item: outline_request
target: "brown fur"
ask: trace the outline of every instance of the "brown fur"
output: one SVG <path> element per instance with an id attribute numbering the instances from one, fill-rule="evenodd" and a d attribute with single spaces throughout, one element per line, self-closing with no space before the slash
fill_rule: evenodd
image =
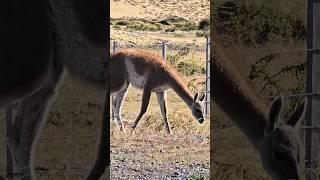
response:
<path id="1" fill-rule="evenodd" d="M 235 122 L 254 144 L 256 147 L 263 137 L 263 131 L 266 125 L 267 119 L 267 108 L 252 90 L 236 68 L 232 63 L 238 60 L 237 58 L 233 57 L 234 51 L 232 50 L 226 52 L 226 48 L 220 47 L 222 46 L 222 42 L 217 35 L 212 37 L 214 44 L 211 51 L 215 53 L 211 54 L 213 74 L 214 78 L 213 83 L 213 87 L 215 99 L 216 104 L 220 106 L 225 113 Z M 243 117 L 249 117 L 244 119 Z"/>

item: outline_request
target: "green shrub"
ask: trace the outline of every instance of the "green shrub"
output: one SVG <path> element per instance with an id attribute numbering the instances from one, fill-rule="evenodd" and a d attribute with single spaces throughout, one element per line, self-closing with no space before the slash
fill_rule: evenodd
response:
<path id="1" fill-rule="evenodd" d="M 197 74 L 202 73 L 204 72 L 204 68 L 202 68 L 199 64 L 192 60 L 190 61 L 180 61 L 177 66 L 179 71 L 188 76 L 194 75 Z"/>
<path id="2" fill-rule="evenodd" d="M 184 23 L 181 24 L 179 22 L 178 24 L 174 24 L 176 27 L 177 28 L 181 30 L 182 31 L 188 31 L 197 30 L 198 28 L 196 24 L 197 23 L 191 22 L 188 22 Z"/>
<path id="3" fill-rule="evenodd" d="M 210 26 L 210 20 L 207 18 L 200 20 L 198 27 L 199 30 L 209 30 Z"/>
<path id="4" fill-rule="evenodd" d="M 192 22 L 185 19 L 181 17 L 170 17 L 165 19 L 158 22 L 156 21 L 148 20 L 140 18 L 122 19 L 111 19 L 111 24 L 115 27 L 117 28 L 121 26 L 125 26 L 127 30 L 146 31 L 158 31 L 173 32 L 177 30 L 186 31 L 190 31 L 199 29 L 195 22 Z"/>
<path id="5" fill-rule="evenodd" d="M 177 53 L 172 55 L 170 54 L 167 55 L 167 60 L 170 64 L 175 65 L 179 62 L 182 57 Z"/>
<path id="6" fill-rule="evenodd" d="M 203 180 L 206 178 L 204 176 L 200 174 L 195 174 L 197 175 L 194 174 L 192 175 L 187 179 L 192 180 Z"/>
<path id="7" fill-rule="evenodd" d="M 200 62 L 197 61 L 193 59 L 184 59 L 183 56 L 187 53 L 183 52 L 179 52 L 172 55 L 169 54 L 167 57 L 167 62 L 173 65 L 178 71 L 187 76 L 191 76 L 196 74 L 205 73 L 205 68 L 200 65 Z"/>
<path id="8" fill-rule="evenodd" d="M 254 46 L 257 44 L 263 44 L 272 40 L 278 39 L 287 40 L 291 39 L 296 40 L 303 40 L 305 37 L 305 29 L 303 21 L 296 15 L 286 12 L 281 11 L 281 9 L 276 9 L 272 3 L 268 3 L 268 1 L 257 1 L 249 0 L 243 1 L 238 0 L 234 1 L 226 1 L 223 5 L 216 8 L 214 16 L 215 28 L 218 32 L 226 35 L 234 42 L 242 42 L 248 46 Z"/>
<path id="9" fill-rule="evenodd" d="M 144 31 L 160 31 L 161 29 L 159 25 L 152 23 L 145 22 L 141 21 L 134 21 L 129 25 L 128 24 L 127 29 L 133 30 Z"/>
<path id="10" fill-rule="evenodd" d="M 197 37 L 207 37 L 209 34 L 209 32 L 207 31 L 197 31 L 196 34 Z"/>
<path id="11" fill-rule="evenodd" d="M 126 26 L 130 24 L 130 22 L 126 20 L 119 20 L 121 21 L 117 21 L 115 24 L 115 25 L 122 26 Z"/>

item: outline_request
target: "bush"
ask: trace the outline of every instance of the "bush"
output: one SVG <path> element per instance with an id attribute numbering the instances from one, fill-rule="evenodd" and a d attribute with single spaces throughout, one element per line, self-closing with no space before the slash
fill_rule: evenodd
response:
<path id="1" fill-rule="evenodd" d="M 139 21 L 133 21 L 129 26 L 128 24 L 127 29 L 142 31 L 157 31 L 161 30 L 160 26 L 159 25 L 147 22 Z"/>
<path id="2" fill-rule="evenodd" d="M 266 3 L 256 3 L 252 0 L 244 1 L 237 0 L 235 1 L 229 1 L 225 2 L 222 6 L 217 8 L 214 15 L 215 21 L 215 29 L 220 33 L 229 36 L 232 41 L 237 42 L 242 42 L 248 46 L 254 46 L 257 44 L 263 44 L 272 40 L 277 39 L 281 39 L 286 40 L 290 39 L 299 40 L 303 40 L 305 37 L 305 27 L 303 21 L 291 14 L 286 14 L 279 10 L 273 8 L 273 6 Z"/>
<path id="3" fill-rule="evenodd" d="M 199 22 L 198 29 L 201 30 L 208 30 L 210 27 L 210 20 L 208 19 L 203 19 Z"/>
<path id="4" fill-rule="evenodd" d="M 126 26 L 130 24 L 129 21 L 124 20 L 122 21 L 118 21 L 114 24 L 116 25 L 121 26 Z"/>
<path id="5" fill-rule="evenodd" d="M 179 52 L 177 53 L 172 55 L 168 55 L 167 58 L 167 62 L 168 62 L 175 67 L 178 71 L 187 76 L 190 76 L 201 73 L 205 73 L 205 68 L 200 65 L 200 63 L 193 59 L 183 59 L 183 57 L 185 54 L 185 52 Z"/>
<path id="6" fill-rule="evenodd" d="M 196 34 L 197 37 L 207 37 L 209 34 L 209 32 L 207 31 L 197 31 Z"/>
<path id="7" fill-rule="evenodd" d="M 185 23 L 179 24 L 175 24 L 176 27 L 182 31 L 188 31 L 197 30 L 198 28 L 196 24 L 197 23 L 191 22 L 187 22 Z"/>
<path id="8" fill-rule="evenodd" d="M 205 71 L 203 67 L 202 67 L 197 63 L 193 60 L 189 61 L 180 61 L 177 66 L 179 71 L 183 73 L 185 75 L 189 76 L 197 74 L 202 73 Z"/>

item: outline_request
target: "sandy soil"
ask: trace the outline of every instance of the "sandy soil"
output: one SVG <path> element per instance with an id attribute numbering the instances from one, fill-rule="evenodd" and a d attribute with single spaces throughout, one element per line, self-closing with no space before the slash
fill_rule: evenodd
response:
<path id="1" fill-rule="evenodd" d="M 182 16 L 189 20 L 196 21 L 200 21 L 201 19 L 209 17 L 209 1 L 207 0 L 160 0 L 162 1 L 156 0 L 110 0 L 111 8 L 111 17 L 113 18 L 134 17 L 148 19 L 160 19 L 165 18 L 169 16 Z"/>

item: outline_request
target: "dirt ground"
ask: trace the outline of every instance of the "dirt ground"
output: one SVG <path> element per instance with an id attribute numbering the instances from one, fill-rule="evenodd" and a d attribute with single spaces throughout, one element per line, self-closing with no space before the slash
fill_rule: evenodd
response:
<path id="1" fill-rule="evenodd" d="M 208 142 L 209 136 L 197 135 L 174 135 L 170 136 L 164 135 L 161 136 L 157 135 L 148 135 L 144 134 L 137 137 L 129 137 L 125 136 L 120 138 L 112 138 L 112 152 L 111 156 L 112 160 L 111 175 L 111 179 L 179 179 L 202 178 L 209 179 L 208 147 Z"/>

